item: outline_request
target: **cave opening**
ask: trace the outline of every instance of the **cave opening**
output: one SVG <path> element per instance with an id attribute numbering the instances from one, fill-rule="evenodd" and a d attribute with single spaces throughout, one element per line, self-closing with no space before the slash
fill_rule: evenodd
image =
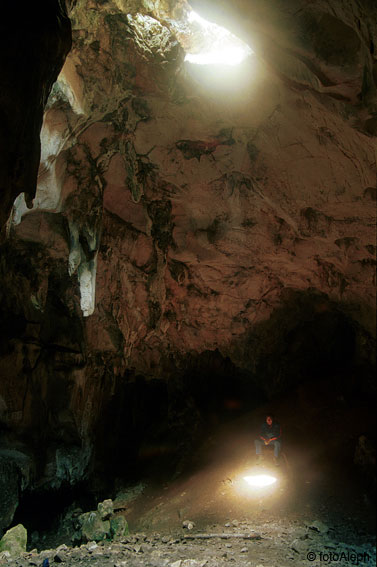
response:
<path id="1" fill-rule="evenodd" d="M 194 27 L 192 33 L 193 37 L 190 47 L 192 52 L 185 54 L 185 61 L 200 65 L 238 65 L 253 53 L 252 49 L 241 40 L 224 28 L 205 19 L 194 11 L 190 11 L 188 15 L 188 23 Z"/>

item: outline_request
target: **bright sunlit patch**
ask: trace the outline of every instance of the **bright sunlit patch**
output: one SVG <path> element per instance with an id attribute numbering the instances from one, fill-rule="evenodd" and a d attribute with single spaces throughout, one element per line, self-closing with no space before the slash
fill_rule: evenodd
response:
<path id="1" fill-rule="evenodd" d="M 274 484 L 277 480 L 277 478 L 273 476 L 265 474 L 260 474 L 258 475 L 246 476 L 242 478 L 251 486 L 256 487 L 263 487 L 268 486 Z"/>
<path id="2" fill-rule="evenodd" d="M 196 53 L 187 53 L 184 60 L 193 63 L 203 65 L 238 65 L 254 52 L 248 45 L 224 28 L 212 22 L 207 21 L 194 11 L 191 11 L 188 18 L 190 23 L 198 26 L 205 41 L 203 47 Z"/>

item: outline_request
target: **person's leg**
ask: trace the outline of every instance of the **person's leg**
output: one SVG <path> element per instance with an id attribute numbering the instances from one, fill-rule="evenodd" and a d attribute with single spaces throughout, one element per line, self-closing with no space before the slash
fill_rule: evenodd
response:
<path id="1" fill-rule="evenodd" d="M 261 455 L 262 453 L 262 441 L 260 439 L 256 439 L 255 442 L 256 455 Z"/>
<path id="2" fill-rule="evenodd" d="M 278 440 L 276 440 L 272 442 L 274 445 L 274 456 L 277 460 L 279 458 L 281 449 L 281 442 Z"/>

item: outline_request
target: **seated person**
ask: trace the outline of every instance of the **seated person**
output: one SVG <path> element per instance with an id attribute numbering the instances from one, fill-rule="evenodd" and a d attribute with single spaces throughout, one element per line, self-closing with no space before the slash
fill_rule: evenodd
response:
<path id="1" fill-rule="evenodd" d="M 281 428 L 279 423 L 275 421 L 273 415 L 269 414 L 266 417 L 265 421 L 262 425 L 260 430 L 260 434 L 259 438 L 255 440 L 256 453 L 257 457 L 257 464 L 263 459 L 262 454 L 262 450 L 263 446 L 273 445 L 274 449 L 274 461 L 277 466 L 279 461 L 281 446 Z"/>

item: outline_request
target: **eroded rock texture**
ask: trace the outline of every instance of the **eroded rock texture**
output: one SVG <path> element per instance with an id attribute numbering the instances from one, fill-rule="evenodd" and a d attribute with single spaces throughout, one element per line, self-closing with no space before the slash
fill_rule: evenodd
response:
<path id="1" fill-rule="evenodd" d="M 185 42 L 192 41 L 183 22 L 188 8 L 184 3 L 152 2 L 78 0 L 72 10 L 73 46 L 49 99 L 42 131 L 42 155 L 34 207 L 28 212 L 20 195 L 15 204 L 1 258 L 2 351 L 0 361 L 0 417 L 6 443 L 17 441 L 37 458 L 33 485 L 75 483 L 91 471 L 90 466 L 127 466 L 138 456 L 169 452 L 180 443 L 201 407 L 238 404 L 241 398 L 275 394 L 302 380 L 325 374 L 336 376 L 349 394 L 371 392 L 375 335 L 376 65 L 376 10 L 372 3 L 324 2 L 192 2 L 203 15 L 216 7 L 213 17 L 254 47 L 255 55 L 221 81 L 218 72 L 183 63 Z"/>
<path id="2" fill-rule="evenodd" d="M 35 193 L 40 154 L 40 146 L 39 135 L 42 123 L 44 108 L 52 86 L 58 75 L 71 45 L 71 28 L 64 2 L 59 0 L 42 0 L 37 3 L 27 3 L 21 8 L 13 2 L 5 2 L 3 9 L 3 15 L 0 25 L 0 60 L 1 72 L 0 105 L 1 111 L 0 150 L 0 192 L 1 198 L 0 227 L 3 226 L 8 217 L 15 199 L 20 192 L 25 194 L 27 202 L 31 203 Z"/>

